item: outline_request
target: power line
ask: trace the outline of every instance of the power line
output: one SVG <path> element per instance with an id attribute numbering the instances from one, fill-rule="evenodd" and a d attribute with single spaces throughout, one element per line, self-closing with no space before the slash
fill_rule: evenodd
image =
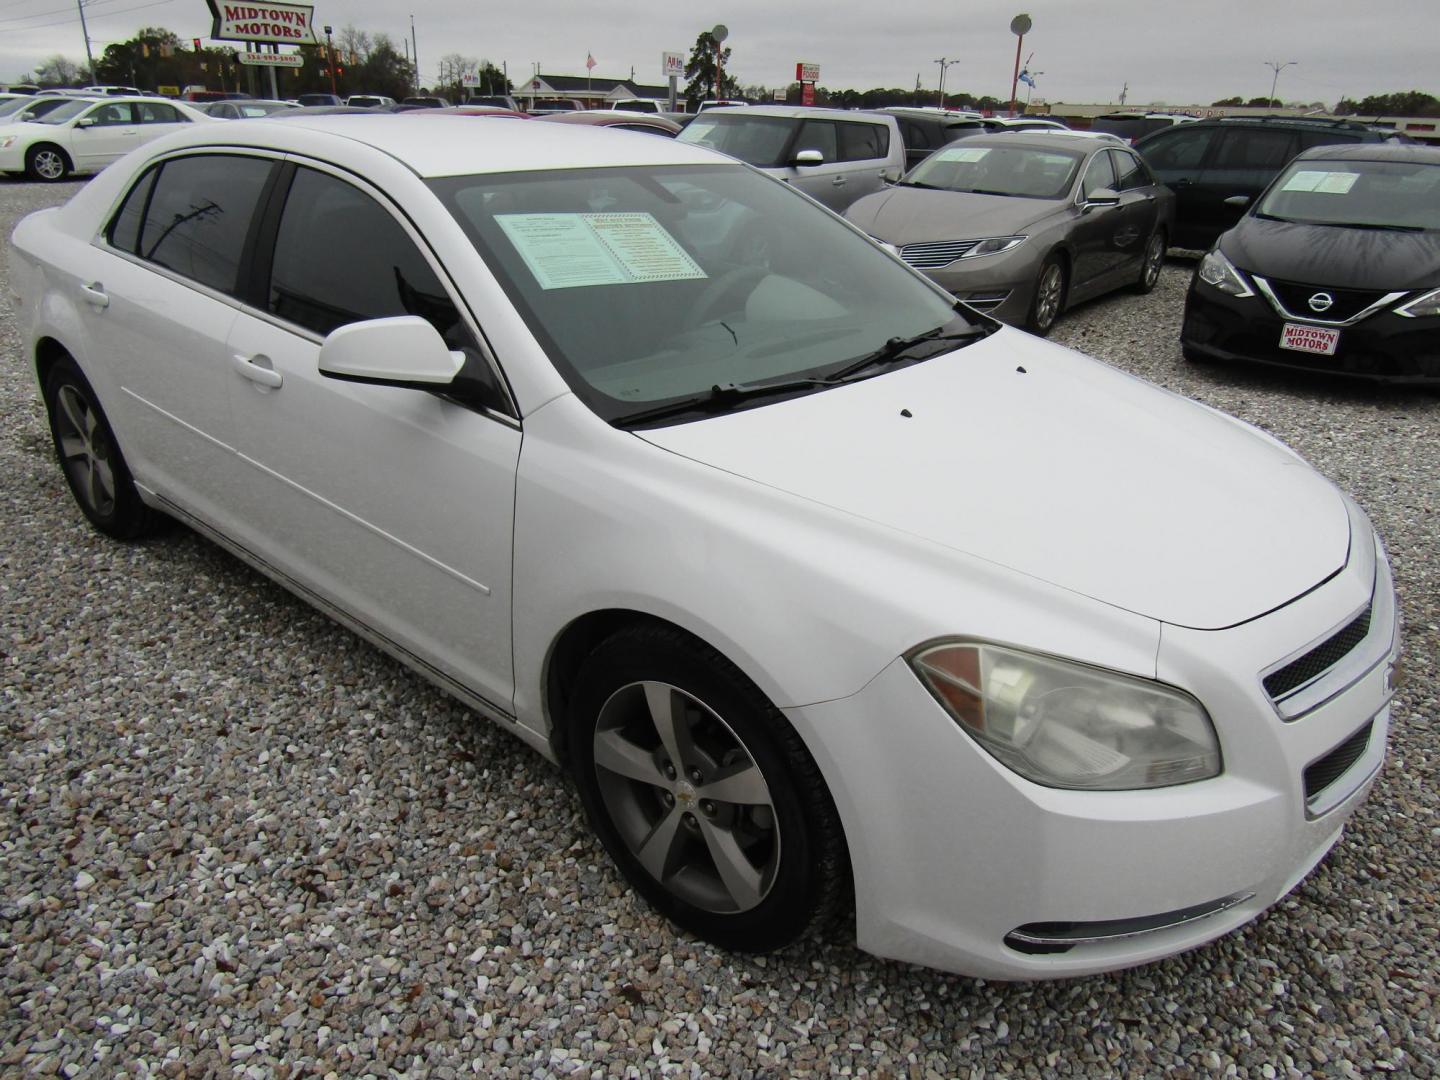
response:
<path id="1" fill-rule="evenodd" d="M 103 12 L 90 16 L 96 20 L 172 3 L 175 0 L 152 0 L 152 2 L 131 7 Z M 69 18 L 34 25 L 9 28 L 11 32 L 35 30 L 54 26 L 73 25 L 80 21 L 78 14 Z M 117 0 L 108 0 L 108 2 L 117 2 Z M 99 0 L 100 3 L 107 0 Z"/>

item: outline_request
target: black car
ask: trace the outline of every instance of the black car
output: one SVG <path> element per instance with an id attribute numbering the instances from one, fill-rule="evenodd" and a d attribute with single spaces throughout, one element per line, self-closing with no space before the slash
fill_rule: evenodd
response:
<path id="1" fill-rule="evenodd" d="M 1090 130 L 1113 134 L 1133 145 L 1146 136 L 1161 130 L 1168 130 L 1177 124 L 1192 122 L 1194 118 L 1181 114 L 1147 113 L 1131 113 L 1117 112 L 1097 116 L 1091 121 Z"/>
<path id="2" fill-rule="evenodd" d="M 1229 118 L 1180 124 L 1142 138 L 1135 146 L 1161 181 L 1176 192 L 1176 235 L 1171 239 L 1174 246 L 1204 249 L 1236 222 L 1247 207 L 1295 155 L 1314 146 L 1383 141 L 1384 134 L 1352 121 L 1297 117 L 1269 116 L 1252 118 Z"/>
<path id="3" fill-rule="evenodd" d="M 1440 149 L 1412 145 L 1374 144 L 1319 147 L 1300 154 L 1279 176 L 1237 226 L 1224 234 L 1200 263 L 1188 292 L 1181 338 L 1183 355 L 1189 360 L 1234 360 L 1396 381 L 1440 381 Z"/>

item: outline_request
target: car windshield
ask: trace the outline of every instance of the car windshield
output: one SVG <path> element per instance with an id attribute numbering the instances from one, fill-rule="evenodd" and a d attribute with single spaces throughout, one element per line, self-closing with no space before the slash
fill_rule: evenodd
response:
<path id="1" fill-rule="evenodd" d="M 73 101 L 67 101 L 51 110 L 42 116 L 37 116 L 32 118 L 34 122 L 53 125 L 62 123 L 77 116 L 96 103 L 89 99 L 77 99 Z"/>
<path id="2" fill-rule="evenodd" d="M 905 183 L 960 192 L 972 192 L 1041 199 L 1061 199 L 1068 193 L 1083 157 L 1081 153 L 1016 146 L 976 146 L 963 142 L 942 148 L 929 156 L 906 176 Z"/>
<path id="3" fill-rule="evenodd" d="M 716 390 L 752 390 L 757 383 L 830 378 L 875 352 L 923 335 L 974 333 L 951 299 L 815 204 L 783 185 L 736 165 L 589 169 L 441 178 L 429 182 L 493 270 L 516 307 L 576 394 L 603 418 L 617 423 Z"/>
<path id="4" fill-rule="evenodd" d="M 1440 165 L 1416 162 L 1347 160 L 1329 161 L 1311 159 L 1292 163 L 1267 192 L 1255 210 L 1258 217 L 1301 223 L 1405 230 L 1440 230 Z"/>
<path id="5" fill-rule="evenodd" d="M 693 120 L 678 137 L 679 141 L 691 143 L 713 149 L 758 167 L 777 167 L 785 164 L 784 155 L 791 138 L 801 123 L 799 118 L 717 113 L 710 112 Z"/>

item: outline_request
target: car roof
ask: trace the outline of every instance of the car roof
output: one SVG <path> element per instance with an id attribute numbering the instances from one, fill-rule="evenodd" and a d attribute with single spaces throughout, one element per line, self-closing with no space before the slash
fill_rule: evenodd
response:
<path id="1" fill-rule="evenodd" d="M 1371 143 L 1348 143 L 1316 146 L 1301 152 L 1292 160 L 1337 160 L 1418 163 L 1440 165 L 1440 147 L 1390 142 L 1375 142 Z"/>
<path id="2" fill-rule="evenodd" d="M 1120 148 L 1118 144 L 1103 139 L 1067 131 L 1049 130 L 1032 132 L 999 132 L 967 137 L 955 145 L 967 148 L 1012 147 L 1047 150 L 1066 149 L 1086 153 L 1106 148 Z"/>
<path id="3" fill-rule="evenodd" d="M 150 144 L 169 150 L 192 147 L 250 145 L 286 152 L 309 153 L 322 159 L 329 153 L 351 156 L 358 143 L 397 160 L 422 178 L 477 174 L 592 167 L 684 165 L 722 165 L 745 168 L 727 156 L 700 147 L 667 139 L 617 139 L 613 133 L 586 125 L 560 124 L 478 124 L 469 118 L 446 115 L 401 116 L 364 110 L 348 116 L 313 116 L 296 110 L 262 119 L 201 125 Z M 284 123 L 274 122 L 276 116 L 284 116 Z"/>
<path id="4" fill-rule="evenodd" d="M 751 116 L 793 118 L 855 119 L 872 122 L 883 122 L 886 118 L 893 119 L 889 114 L 866 111 L 855 111 L 817 107 L 772 105 L 768 106 L 719 107 L 705 110 L 712 113 Z"/>

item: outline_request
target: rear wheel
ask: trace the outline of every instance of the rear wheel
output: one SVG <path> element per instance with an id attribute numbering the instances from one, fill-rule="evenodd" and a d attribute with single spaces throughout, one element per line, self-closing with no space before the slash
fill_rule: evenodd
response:
<path id="1" fill-rule="evenodd" d="M 1040 336 L 1048 335 L 1063 308 L 1068 276 L 1064 262 L 1059 256 L 1052 254 L 1045 259 L 1037 276 L 1035 288 L 1025 326 L 1031 332 Z"/>
<path id="2" fill-rule="evenodd" d="M 55 363 L 46 378 L 44 394 L 56 455 L 72 494 L 83 513 L 100 532 L 118 539 L 135 539 L 153 532 L 164 518 L 142 502 L 106 418 L 91 387 L 73 360 L 67 357 Z"/>
<path id="3" fill-rule="evenodd" d="M 715 651 L 668 627 L 641 627 L 620 632 L 600 645 L 581 667 L 569 711 L 569 758 L 589 820 L 625 877 L 656 909 L 689 932 L 731 950 L 761 952 L 780 948 L 826 923 L 844 892 L 846 860 L 838 817 L 815 763 L 792 727 L 747 678 Z"/>
<path id="4" fill-rule="evenodd" d="M 41 144 L 31 148 L 26 155 L 26 174 L 30 179 L 43 182 L 57 182 L 65 179 L 71 168 L 70 162 L 64 151 L 58 147 L 50 144 Z"/>
<path id="5" fill-rule="evenodd" d="M 1139 276 L 1133 287 L 1134 292 L 1141 294 L 1148 294 L 1155 288 L 1163 265 L 1167 243 L 1166 236 L 1163 229 L 1157 229 L 1148 241 L 1143 257 Z"/>

